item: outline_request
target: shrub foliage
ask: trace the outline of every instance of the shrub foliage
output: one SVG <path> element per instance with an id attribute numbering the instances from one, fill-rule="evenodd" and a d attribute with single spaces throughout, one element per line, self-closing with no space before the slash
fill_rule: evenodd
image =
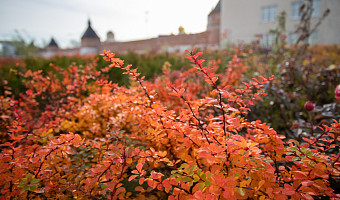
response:
<path id="1" fill-rule="evenodd" d="M 98 70 L 95 64 L 82 66 L 72 65 L 65 69 L 52 65 L 53 72 L 29 71 L 19 74 L 23 79 L 27 90 L 17 99 L 12 97 L 10 88 L 6 86 L 4 94 L 1 98 L 1 126 L 0 181 L 1 195 L 6 199 L 47 199 L 130 199 L 311 199 L 327 197 L 336 199 L 340 197 L 329 184 L 339 179 L 340 173 L 339 149 L 340 119 L 334 119 L 331 124 L 321 124 L 317 128 L 320 134 L 303 137 L 301 141 L 285 138 L 265 123 L 258 120 L 248 120 L 248 114 L 251 106 L 258 104 L 265 92 L 265 87 L 273 81 L 274 76 L 259 76 L 248 81 L 242 79 L 248 67 L 241 51 L 236 51 L 229 62 L 229 66 L 222 75 L 218 75 L 219 62 L 213 61 L 206 64 L 200 57 L 202 53 L 193 49 L 185 55 L 194 67 L 186 71 L 171 71 L 169 62 L 164 64 L 161 74 L 152 81 L 145 81 L 139 72 L 110 52 L 103 51 L 103 58 L 112 64 Z M 129 89 L 107 80 L 107 74 L 114 68 L 118 68 L 130 76 L 131 82 Z"/>

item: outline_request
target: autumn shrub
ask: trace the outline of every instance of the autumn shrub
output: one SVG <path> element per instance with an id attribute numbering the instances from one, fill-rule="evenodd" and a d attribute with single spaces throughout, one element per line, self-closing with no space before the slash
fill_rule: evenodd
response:
<path id="1" fill-rule="evenodd" d="M 42 70 L 42 73 L 55 72 L 50 66 L 52 64 L 65 69 L 74 63 L 76 63 L 83 66 L 91 64 L 95 64 L 98 70 L 108 65 L 109 63 L 105 61 L 98 55 L 82 56 L 78 55 L 70 56 L 59 56 L 61 55 L 50 58 L 35 57 L 17 58 L 16 59 L 10 58 L 0 58 L 0 93 L 3 94 L 5 85 L 2 83 L 5 79 L 7 82 L 7 86 L 11 87 L 14 95 L 19 96 L 19 94 L 25 92 L 25 85 L 22 83 L 23 79 L 18 73 L 24 73 L 29 70 L 34 71 Z M 154 54 L 142 55 L 130 52 L 118 56 L 132 64 L 133 66 L 138 67 L 141 72 L 145 75 L 147 80 L 153 79 L 156 74 L 160 74 L 162 66 L 166 61 L 172 63 L 172 69 L 175 70 L 187 69 L 189 67 L 190 63 L 185 60 L 182 55 L 176 54 Z M 108 77 L 107 78 L 122 86 L 127 86 L 130 84 L 129 79 L 127 76 L 122 75 L 122 71 L 118 69 L 112 69 L 107 73 Z"/>
<path id="2" fill-rule="evenodd" d="M 256 104 L 252 109 L 249 118 L 254 120 L 259 119 L 270 124 L 276 130 L 280 132 L 287 137 L 297 139 L 301 141 L 302 137 L 310 137 L 310 126 L 311 120 L 308 112 L 305 111 L 303 105 L 308 101 L 312 101 L 316 108 L 311 112 L 312 116 L 313 129 L 317 130 L 317 126 L 323 124 L 330 124 L 333 119 L 339 119 L 340 115 L 340 105 L 335 103 L 334 93 L 335 87 L 340 83 L 340 60 L 338 55 L 339 51 L 339 46 L 335 45 L 328 45 L 320 46 L 315 45 L 308 48 L 304 54 L 296 56 L 299 49 L 292 49 L 288 48 L 282 49 L 279 54 L 271 51 L 267 54 L 260 54 L 256 52 L 249 54 L 248 65 L 252 67 L 256 66 L 265 67 L 266 71 L 259 72 L 263 75 L 270 73 L 275 74 L 276 79 L 267 86 L 267 90 L 268 95 L 261 104 Z M 255 73 L 262 71 L 254 69 Z"/>
<path id="3" fill-rule="evenodd" d="M 259 76 L 244 83 L 244 73 L 248 67 L 240 51 L 235 52 L 223 76 L 218 74 L 219 61 L 206 62 L 199 57 L 203 54 L 194 50 L 186 53 L 186 57 L 194 66 L 187 70 L 171 70 L 170 63 L 162 64 L 162 75 L 149 82 L 134 68 L 105 50 L 102 57 L 111 64 L 98 70 L 95 64 L 80 66 L 74 64 L 65 69 L 51 65 L 55 72 L 28 71 L 19 75 L 23 77 L 27 90 L 16 100 L 11 94 L 10 87 L 6 88 L 6 95 L 1 96 L 1 122 L 0 184 L 2 199 L 177 199 L 310 199 L 327 197 L 335 199 L 340 197 L 330 184 L 339 179 L 340 172 L 339 147 L 340 121 L 334 119 L 332 124 L 319 126 L 320 133 L 302 140 L 286 139 L 265 123 L 258 120 L 248 120 L 250 107 L 261 103 L 262 96 L 266 94 L 266 87 L 273 82 L 274 76 L 265 77 Z M 121 70 L 130 77 L 131 83 L 130 87 L 121 86 L 108 80 L 107 74 L 114 68 Z"/>

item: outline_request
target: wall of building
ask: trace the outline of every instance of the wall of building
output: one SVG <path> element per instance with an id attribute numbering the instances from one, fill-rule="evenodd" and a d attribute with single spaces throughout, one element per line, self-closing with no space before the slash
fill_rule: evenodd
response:
<path id="1" fill-rule="evenodd" d="M 322 4 L 321 5 L 322 10 L 330 9 L 330 13 L 328 17 L 324 20 L 320 26 L 318 31 L 319 33 L 319 38 L 318 38 L 321 43 L 330 44 L 340 44 L 340 0 L 321 0 Z"/>
<path id="2" fill-rule="evenodd" d="M 16 51 L 16 47 L 8 42 L 4 41 L 0 41 L 0 57 L 17 57 Z"/>
<path id="3" fill-rule="evenodd" d="M 207 41 L 209 48 L 215 48 L 213 49 L 219 48 L 220 34 L 220 22 L 221 16 L 220 12 L 213 12 L 215 13 L 211 13 L 208 17 L 207 34 Z"/>
<path id="4" fill-rule="evenodd" d="M 77 54 L 84 55 L 101 53 L 104 50 L 109 50 L 113 52 L 126 53 L 130 51 L 138 53 L 159 53 L 166 52 L 170 53 L 175 52 L 183 52 L 188 49 L 195 47 L 206 49 L 211 48 L 215 49 L 219 48 L 220 32 L 220 4 L 218 4 L 213 11 L 209 14 L 208 19 L 207 31 L 201 33 L 172 35 L 163 35 L 156 38 L 135 41 L 123 42 L 115 41 L 113 32 L 109 32 L 107 36 L 107 40 L 101 43 L 100 39 L 92 28 L 90 20 L 88 22 L 88 27 L 81 39 L 81 45 L 79 49 L 59 49 L 57 45 L 52 49 L 48 46 L 39 54 L 45 57 L 50 57 L 56 55 L 73 55 Z"/>
<path id="5" fill-rule="evenodd" d="M 178 51 L 184 51 L 185 49 L 189 49 L 195 46 L 206 48 L 208 47 L 208 32 L 201 32 L 203 33 L 191 34 L 171 35 L 161 36 L 157 37 L 159 38 L 154 38 L 143 40 L 124 42 L 103 42 L 100 47 L 100 51 L 106 50 L 110 50 L 114 52 L 126 53 L 130 51 L 133 51 L 137 53 L 157 53 L 168 52 L 170 53 Z M 218 44 L 218 41 L 215 43 Z"/>
<path id="6" fill-rule="evenodd" d="M 254 40 L 256 35 L 268 33 L 270 29 L 274 29 L 277 25 L 276 22 L 262 22 L 262 8 L 266 6 L 272 6 L 277 5 L 277 14 L 279 14 L 283 11 L 285 11 L 287 15 L 286 26 L 286 32 L 287 36 L 295 31 L 300 19 L 291 19 L 292 11 L 292 3 L 299 0 L 222 0 L 221 9 L 221 39 L 220 44 L 222 47 L 229 43 L 235 43 L 244 42 L 249 43 Z M 321 4 L 319 17 L 322 15 L 323 11 L 330 7 L 331 13 L 318 29 L 316 43 L 329 44 L 340 44 L 340 10 L 340 0 L 320 0 Z M 314 17 L 311 24 L 316 24 L 318 17 Z"/>
<path id="7" fill-rule="evenodd" d="M 81 40 L 80 55 L 97 54 L 99 49 L 101 45 L 101 42 L 99 38 L 94 38 L 90 37 L 92 38 L 82 38 Z"/>

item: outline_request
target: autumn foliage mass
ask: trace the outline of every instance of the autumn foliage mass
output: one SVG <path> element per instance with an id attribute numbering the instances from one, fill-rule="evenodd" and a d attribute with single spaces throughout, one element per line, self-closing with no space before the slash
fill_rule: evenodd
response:
<path id="1" fill-rule="evenodd" d="M 10 87 L 5 87 L 5 91 L 0 100 L 1 111 L 0 182 L 1 199 L 217 199 L 309 199 L 339 199 L 340 195 L 332 185 L 339 179 L 340 173 L 339 145 L 340 123 L 338 118 L 313 124 L 308 122 L 312 109 L 313 103 L 305 110 L 306 116 L 307 135 L 290 136 L 276 131 L 267 123 L 247 117 L 257 105 L 261 105 L 268 90 L 284 82 L 277 82 L 274 76 L 257 76 L 247 80 L 244 77 L 248 67 L 241 50 L 235 51 L 228 63 L 229 68 L 218 74 L 219 61 L 204 61 L 201 57 L 203 53 L 194 49 L 186 52 L 186 57 L 194 67 L 174 73 L 169 63 L 165 63 L 162 69 L 162 73 L 152 80 L 147 80 L 132 66 L 126 64 L 109 51 L 104 51 L 102 57 L 111 64 L 98 70 L 96 64 L 78 65 L 74 64 L 65 69 L 55 65 L 48 66 L 53 70 L 46 73 L 38 71 L 17 72 L 23 79 L 26 89 L 18 98 L 12 97 Z M 121 86 L 107 79 L 106 73 L 113 68 L 119 68 L 131 78 L 130 87 Z"/>

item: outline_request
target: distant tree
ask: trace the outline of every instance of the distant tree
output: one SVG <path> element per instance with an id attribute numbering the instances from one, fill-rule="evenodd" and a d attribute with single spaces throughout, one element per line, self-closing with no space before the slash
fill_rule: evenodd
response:
<path id="1" fill-rule="evenodd" d="M 36 56 L 39 49 L 34 43 L 34 39 L 30 38 L 30 43 L 27 43 L 23 35 L 23 34 L 16 30 L 16 33 L 14 37 L 11 42 L 11 45 L 15 47 L 15 52 L 16 56 L 24 58 L 28 57 L 32 57 Z"/>

